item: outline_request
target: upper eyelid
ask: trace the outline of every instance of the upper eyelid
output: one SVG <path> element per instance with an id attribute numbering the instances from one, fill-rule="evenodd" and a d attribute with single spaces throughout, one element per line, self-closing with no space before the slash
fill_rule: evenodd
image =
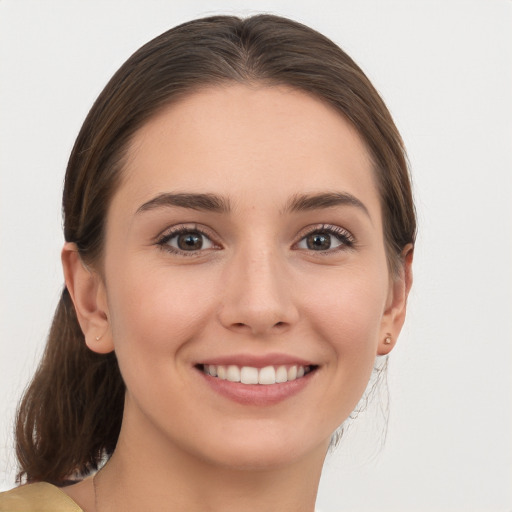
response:
<path id="1" fill-rule="evenodd" d="M 155 242 L 158 243 L 167 238 L 171 238 L 183 232 L 191 231 L 192 232 L 196 231 L 209 238 L 215 245 L 223 245 L 222 238 L 217 233 L 217 232 L 203 225 L 195 223 L 180 223 L 166 228 L 159 233 L 155 238 Z M 310 234 L 317 232 L 326 231 L 331 232 L 335 237 L 338 231 L 344 234 L 354 243 L 357 241 L 351 231 L 341 226 L 332 224 L 322 223 L 317 223 L 311 225 L 305 226 L 295 235 L 293 245 L 294 245 Z"/>
<path id="2" fill-rule="evenodd" d="M 166 252 L 181 257 L 200 257 L 209 251 L 214 250 L 223 249 L 222 245 L 217 241 L 216 237 L 212 236 L 208 233 L 209 229 L 194 224 L 193 226 L 184 224 L 179 224 L 165 228 L 154 240 L 154 244 Z M 183 250 L 178 247 L 173 247 L 169 242 L 178 235 L 188 233 L 186 232 L 192 233 L 196 232 L 205 237 L 211 242 L 213 247 L 196 249 L 189 251 Z"/>
<path id="3" fill-rule="evenodd" d="M 202 225 L 195 223 L 183 223 L 171 226 L 170 226 L 161 231 L 155 238 L 156 242 L 160 241 L 165 238 L 172 237 L 179 234 L 183 232 L 198 232 L 203 235 L 207 237 L 216 243 L 220 243 L 219 241 L 220 237 L 212 230 Z"/>
<path id="4" fill-rule="evenodd" d="M 318 224 L 307 226 L 301 229 L 296 236 L 298 241 L 302 240 L 306 236 L 312 233 L 324 231 L 328 231 L 334 234 L 338 231 L 341 231 L 347 235 L 351 240 L 355 241 L 354 235 L 347 229 L 341 226 L 330 224 L 322 223 L 324 224 Z"/>

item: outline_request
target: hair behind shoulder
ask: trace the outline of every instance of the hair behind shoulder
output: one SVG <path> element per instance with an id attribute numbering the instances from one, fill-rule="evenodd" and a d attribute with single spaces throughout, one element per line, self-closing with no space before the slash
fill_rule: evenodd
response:
<path id="1" fill-rule="evenodd" d="M 120 429 L 124 402 L 124 386 L 114 353 L 103 356 L 94 353 L 86 347 L 68 291 L 64 288 L 55 314 L 44 354 L 38 369 L 19 406 L 16 423 L 16 451 L 21 470 L 18 476 L 18 482 L 26 477 L 27 481 L 45 481 L 58 485 L 76 476 L 82 475 L 96 469 L 103 456 L 112 453 L 116 445 Z"/>
<path id="2" fill-rule="evenodd" d="M 305 91 L 327 102 L 354 125 L 365 142 L 372 157 L 383 210 L 384 230 L 390 269 L 397 270 L 400 266 L 400 253 L 407 243 L 414 243 L 416 226 L 412 195 L 404 148 L 399 134 L 385 105 L 361 69 L 334 43 L 319 33 L 297 22 L 271 15 L 257 15 L 246 19 L 229 16 L 216 16 L 187 22 L 160 35 L 135 52 L 113 76 L 92 107 L 78 135 L 67 167 L 63 198 L 64 232 L 66 241 L 76 243 L 82 262 L 100 271 L 107 209 L 121 179 L 125 154 L 135 132 L 163 107 L 203 87 L 233 82 L 285 85 Z M 68 291 L 64 289 L 53 322 L 42 361 L 19 406 L 16 428 L 17 451 L 20 468 L 18 480 L 42 480 L 61 485 L 74 476 L 88 474 L 113 453 L 120 431 L 125 390 L 115 354 L 99 355 L 87 350 Z"/>

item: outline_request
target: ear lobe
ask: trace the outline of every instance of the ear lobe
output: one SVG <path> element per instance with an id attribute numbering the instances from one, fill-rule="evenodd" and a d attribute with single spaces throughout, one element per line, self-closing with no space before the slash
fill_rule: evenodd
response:
<path id="1" fill-rule="evenodd" d="M 377 354 L 380 355 L 385 355 L 389 353 L 395 345 L 399 334 L 403 326 L 405 320 L 407 305 L 407 299 L 413 282 L 412 267 L 414 246 L 408 243 L 402 251 L 402 265 L 399 275 L 391 277 L 390 290 L 388 300 L 381 325 L 381 330 Z"/>
<path id="2" fill-rule="evenodd" d="M 114 350 L 110 328 L 106 293 L 102 278 L 99 274 L 85 265 L 80 257 L 75 243 L 65 243 L 61 255 L 66 285 L 73 302 L 78 320 L 87 345 L 93 351 L 99 353 L 108 353 Z"/>

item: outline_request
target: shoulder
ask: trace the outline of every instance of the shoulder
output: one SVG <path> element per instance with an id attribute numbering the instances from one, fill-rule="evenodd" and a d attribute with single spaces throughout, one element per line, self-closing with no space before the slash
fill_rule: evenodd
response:
<path id="1" fill-rule="evenodd" d="M 40 482 L 21 486 L 6 492 L 0 493 L 0 512 L 84 512 L 70 497 L 57 487 L 48 483 Z"/>

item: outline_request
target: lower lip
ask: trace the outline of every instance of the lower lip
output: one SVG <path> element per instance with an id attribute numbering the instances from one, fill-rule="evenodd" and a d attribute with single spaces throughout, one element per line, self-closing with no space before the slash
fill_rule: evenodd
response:
<path id="1" fill-rule="evenodd" d="M 289 382 L 266 385 L 248 385 L 237 382 L 233 382 L 208 375 L 199 370 L 206 383 L 217 393 L 231 400 L 244 405 L 251 405 L 264 406 L 276 404 L 285 400 L 301 392 L 311 381 L 318 369 L 315 369 L 303 377 Z"/>

